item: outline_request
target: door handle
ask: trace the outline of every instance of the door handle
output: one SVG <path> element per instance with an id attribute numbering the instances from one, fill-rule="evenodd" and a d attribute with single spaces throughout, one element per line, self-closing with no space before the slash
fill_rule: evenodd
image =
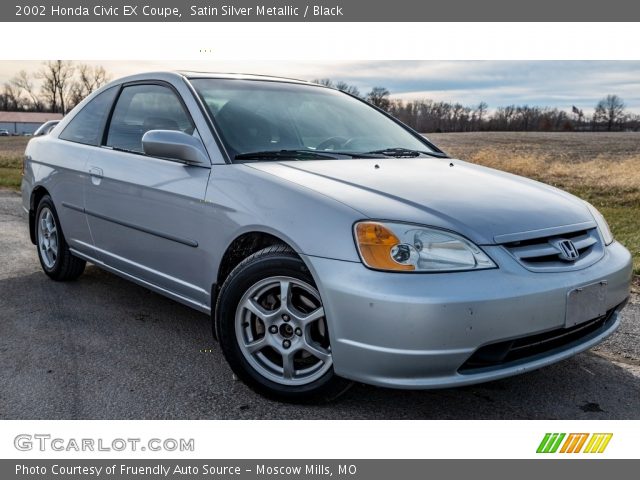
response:
<path id="1" fill-rule="evenodd" d="M 100 184 L 103 177 L 103 171 L 100 167 L 90 167 L 89 169 L 89 173 L 91 177 L 91 180 L 94 185 L 98 185 Z"/>

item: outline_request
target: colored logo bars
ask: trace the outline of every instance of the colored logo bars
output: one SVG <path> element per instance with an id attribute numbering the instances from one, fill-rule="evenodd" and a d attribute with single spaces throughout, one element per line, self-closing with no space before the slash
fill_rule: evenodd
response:
<path id="1" fill-rule="evenodd" d="M 558 453 L 603 453 L 610 441 L 613 435 L 612 433 L 572 433 L 568 434 L 562 433 L 546 433 L 538 447 L 535 453 L 547 453 L 551 454 Z"/>

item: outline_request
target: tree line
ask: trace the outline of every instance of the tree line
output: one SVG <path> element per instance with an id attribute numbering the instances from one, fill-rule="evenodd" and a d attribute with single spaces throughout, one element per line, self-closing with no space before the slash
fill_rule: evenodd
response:
<path id="1" fill-rule="evenodd" d="M 42 67 L 35 72 L 20 71 L 2 86 L 0 93 L 0 110 L 7 111 L 24 111 L 60 113 L 65 114 L 78 104 L 93 91 L 101 87 L 110 81 L 110 76 L 102 66 L 92 66 L 85 64 L 76 64 L 70 61 L 55 60 L 43 62 Z"/>
<path id="2" fill-rule="evenodd" d="M 608 95 L 597 102 L 592 115 L 586 116 L 582 110 L 574 106 L 570 112 L 556 108 L 525 105 L 500 106 L 491 111 L 488 104 L 483 101 L 471 106 L 455 102 L 436 101 L 429 99 L 406 101 L 391 98 L 391 92 L 386 87 L 374 87 L 367 93 L 361 93 L 358 88 L 345 82 L 328 79 L 319 79 L 314 82 L 338 89 L 363 99 L 387 112 L 418 131 L 427 133 L 434 132 L 513 131 L 620 131 L 629 130 L 640 131 L 640 116 L 628 111 L 623 100 L 618 95 Z M 36 72 L 20 71 L 3 85 L 0 95 L 0 111 L 27 111 L 60 113 L 65 114 L 92 92 L 110 81 L 110 74 L 101 66 L 93 66 L 60 60 L 44 62 Z"/>
<path id="3" fill-rule="evenodd" d="M 390 91 L 384 87 L 374 87 L 363 95 L 358 88 L 345 82 L 335 82 L 330 79 L 320 79 L 315 82 L 341 90 L 361 98 L 382 109 L 418 131 L 426 133 L 437 132 L 511 131 L 640 131 L 640 116 L 627 111 L 624 101 L 618 95 L 608 95 L 596 103 L 593 114 L 588 116 L 580 109 L 574 106 L 569 112 L 557 108 L 523 105 L 512 105 L 497 107 L 491 113 L 487 103 L 483 101 L 473 106 L 466 105 L 456 102 L 448 102 L 425 99 L 408 101 L 392 99 Z"/>

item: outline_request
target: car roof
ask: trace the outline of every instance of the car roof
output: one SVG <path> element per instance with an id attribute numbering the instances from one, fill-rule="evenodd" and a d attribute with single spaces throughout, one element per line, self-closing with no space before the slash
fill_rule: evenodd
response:
<path id="1" fill-rule="evenodd" d="M 298 79 L 265 75 L 240 73 L 229 73 L 209 72 L 187 71 L 180 71 L 179 73 L 189 79 L 202 78 L 234 79 L 251 80 L 256 80 L 280 82 L 304 84 L 309 85 L 317 85 L 316 83 Z"/>
<path id="2" fill-rule="evenodd" d="M 196 72 L 195 71 L 156 71 L 136 74 L 116 79 L 104 87 L 108 87 L 124 83 L 151 80 L 156 80 L 175 81 L 181 79 L 185 79 L 189 80 L 201 78 L 232 79 L 243 80 L 255 80 L 297 84 L 324 87 L 323 85 L 303 80 L 281 77 L 263 75 L 236 73 Z"/>

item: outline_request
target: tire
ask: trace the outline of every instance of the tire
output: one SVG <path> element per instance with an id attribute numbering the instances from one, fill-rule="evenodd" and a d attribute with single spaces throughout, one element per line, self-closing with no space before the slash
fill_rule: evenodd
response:
<path id="1" fill-rule="evenodd" d="M 77 279 L 84 271 L 86 262 L 71 253 L 64 237 L 56 210 L 49 195 L 44 195 L 37 206 L 35 221 L 36 248 L 43 271 L 52 279 L 58 281 L 68 281 Z"/>
<path id="2" fill-rule="evenodd" d="M 351 387 L 351 382 L 334 374 L 327 325 L 321 300 L 312 277 L 301 259 L 287 246 L 275 245 L 256 252 L 241 262 L 228 276 L 219 293 L 214 316 L 223 354 L 237 377 L 255 391 L 267 397 L 281 401 L 296 403 L 311 403 L 332 401 Z M 284 296 L 288 300 L 283 304 L 280 300 Z"/>

